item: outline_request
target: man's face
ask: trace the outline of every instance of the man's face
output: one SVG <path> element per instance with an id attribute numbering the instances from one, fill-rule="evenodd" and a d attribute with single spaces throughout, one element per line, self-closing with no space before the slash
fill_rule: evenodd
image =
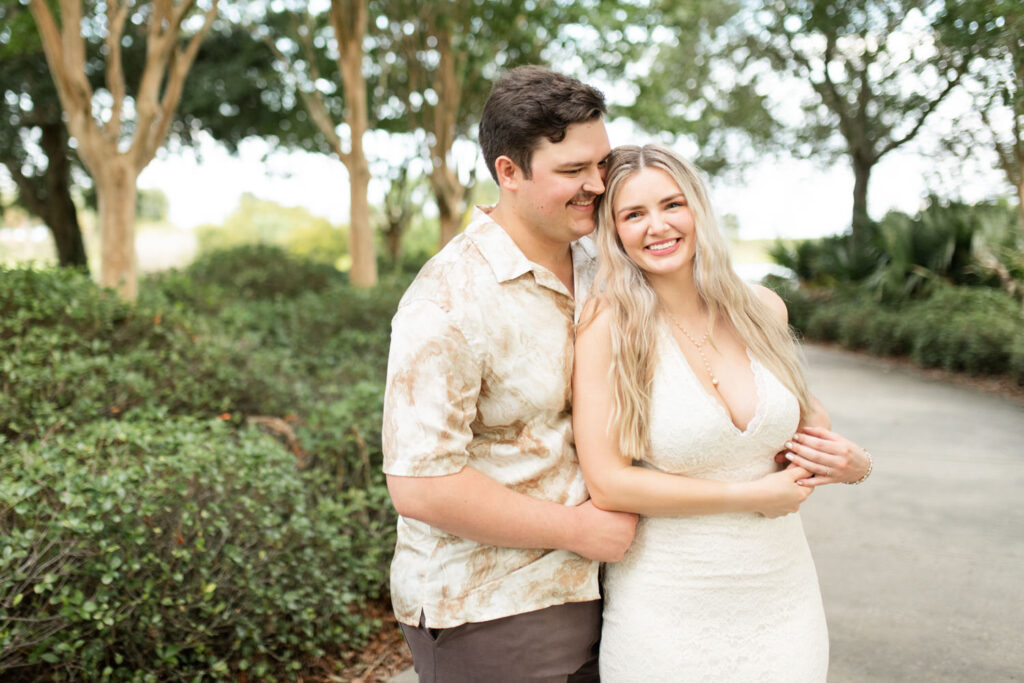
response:
<path id="1" fill-rule="evenodd" d="M 605 161 L 611 150 L 603 119 L 597 118 L 589 122 L 572 124 L 567 128 L 565 138 L 556 144 L 544 139 L 533 154 L 531 163 L 532 175 L 521 183 L 517 197 L 520 215 L 532 231 L 542 239 L 568 243 L 592 232 L 595 227 L 595 199 L 604 192 Z"/>

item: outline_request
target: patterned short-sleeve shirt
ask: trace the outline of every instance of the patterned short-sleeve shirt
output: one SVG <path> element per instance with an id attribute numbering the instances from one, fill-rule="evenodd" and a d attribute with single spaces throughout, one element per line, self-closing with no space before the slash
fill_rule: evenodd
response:
<path id="1" fill-rule="evenodd" d="M 586 237 L 572 245 L 575 298 L 552 272 L 528 260 L 505 231 L 478 206 L 469 227 L 426 264 L 403 297 L 393 321 L 383 425 L 384 472 L 402 476 L 443 476 L 471 466 L 515 491 L 568 506 L 582 503 L 588 497 L 574 448 L 570 413 L 574 325 L 596 269 L 594 244 Z M 427 627 L 442 628 L 505 617 L 563 603 L 598 599 L 597 564 L 565 550 L 523 549 L 488 546 L 446 533 L 416 520 L 399 517 L 397 546 L 391 569 L 391 596 L 398 621 L 416 626 L 423 611 Z"/>

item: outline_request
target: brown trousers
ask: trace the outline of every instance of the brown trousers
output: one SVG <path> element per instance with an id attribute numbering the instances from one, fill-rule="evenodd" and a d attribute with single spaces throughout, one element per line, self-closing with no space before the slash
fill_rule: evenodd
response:
<path id="1" fill-rule="evenodd" d="M 402 630 L 413 654 L 414 666 L 421 683 L 590 683 L 599 681 L 597 657 L 601 623 L 601 600 L 566 604 L 484 622 L 473 622 L 442 629 L 427 629 L 422 611 L 419 627 L 402 624 Z"/>

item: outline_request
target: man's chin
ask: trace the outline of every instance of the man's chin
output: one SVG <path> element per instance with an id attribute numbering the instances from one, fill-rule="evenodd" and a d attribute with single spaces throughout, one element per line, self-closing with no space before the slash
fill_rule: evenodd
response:
<path id="1" fill-rule="evenodd" d="M 585 236 L 593 233 L 596 227 L 596 221 L 592 219 L 588 221 L 577 221 L 573 227 L 577 238 Z"/>

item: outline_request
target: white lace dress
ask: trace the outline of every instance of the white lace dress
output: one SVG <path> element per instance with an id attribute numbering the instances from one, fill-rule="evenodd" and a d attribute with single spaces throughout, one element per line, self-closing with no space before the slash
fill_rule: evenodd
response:
<path id="1" fill-rule="evenodd" d="M 755 514 L 728 514 L 669 518 L 641 518 L 633 546 L 621 562 L 606 565 L 604 578 L 605 604 L 599 667 L 603 683 L 629 682 L 716 683 L 824 683 L 828 664 L 828 636 L 816 573 L 798 513 L 770 520 Z M 758 410 L 744 432 L 735 427 L 724 408 L 703 388 L 665 326 L 661 327 L 651 406 L 651 450 L 645 466 L 701 478 L 736 481 L 753 480 L 777 469 L 772 458 L 797 428 L 799 411 L 795 398 L 765 367 L 751 358 L 758 394 Z"/>

